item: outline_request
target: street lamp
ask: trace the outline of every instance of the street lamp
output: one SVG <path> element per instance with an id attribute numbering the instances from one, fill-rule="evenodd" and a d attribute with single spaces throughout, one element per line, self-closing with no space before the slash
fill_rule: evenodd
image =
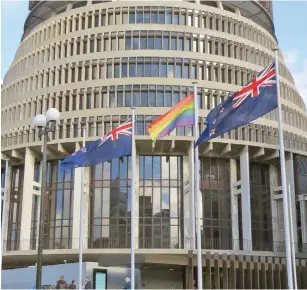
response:
<path id="1" fill-rule="evenodd" d="M 37 258 L 36 281 L 36 289 L 41 289 L 42 269 L 42 256 L 44 236 L 44 199 L 46 183 L 46 176 L 47 154 L 47 150 L 48 132 L 55 132 L 55 124 L 60 118 L 60 114 L 58 110 L 54 108 L 49 108 L 45 114 L 39 114 L 34 117 L 33 123 L 39 130 L 38 136 L 40 137 L 43 136 L 43 151 L 42 174 L 41 186 L 40 209 L 39 225 L 38 240 Z"/>

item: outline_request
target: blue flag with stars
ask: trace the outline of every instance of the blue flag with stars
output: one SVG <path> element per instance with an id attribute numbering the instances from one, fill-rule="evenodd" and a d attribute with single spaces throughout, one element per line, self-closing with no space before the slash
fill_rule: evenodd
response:
<path id="1" fill-rule="evenodd" d="M 277 97 L 276 74 L 275 63 L 273 62 L 266 68 L 256 76 L 240 91 L 227 98 L 226 100 L 210 111 L 206 119 L 207 127 L 196 142 L 195 144 L 195 148 L 199 145 L 203 143 L 219 136 L 233 129 L 247 124 L 271 111 L 277 107 L 278 102 Z"/>
<path id="2" fill-rule="evenodd" d="M 91 166 L 109 161 L 113 159 L 118 158 L 125 156 L 130 156 L 132 152 L 132 122 L 133 121 L 129 120 L 107 134 L 103 137 L 97 140 L 92 142 L 85 147 L 69 156 L 61 162 L 61 169 L 70 169 L 78 167 L 82 167 Z"/>

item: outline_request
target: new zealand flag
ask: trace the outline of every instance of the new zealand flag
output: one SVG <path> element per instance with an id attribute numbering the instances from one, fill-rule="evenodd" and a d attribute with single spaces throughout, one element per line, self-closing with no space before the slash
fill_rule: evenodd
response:
<path id="1" fill-rule="evenodd" d="M 276 76 L 275 63 L 273 62 L 258 75 L 253 78 L 242 90 L 234 94 L 216 107 L 210 111 L 206 119 L 207 126 L 195 144 L 195 148 L 199 145 L 203 143 L 219 136 L 231 130 L 240 126 L 245 125 L 262 116 L 276 108 L 278 103 L 277 96 Z"/>
<path id="2" fill-rule="evenodd" d="M 130 156 L 132 151 L 132 122 L 133 121 L 129 120 L 107 134 L 103 137 L 89 144 L 85 147 L 69 156 L 61 162 L 61 167 L 64 169 L 70 169 L 78 167 L 82 167 L 91 166 L 109 161 L 113 159 L 125 156 Z"/>

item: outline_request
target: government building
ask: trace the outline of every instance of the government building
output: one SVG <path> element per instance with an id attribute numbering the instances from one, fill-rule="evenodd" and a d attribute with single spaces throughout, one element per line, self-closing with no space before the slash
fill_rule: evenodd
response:
<path id="1" fill-rule="evenodd" d="M 212 108 L 246 84 L 275 58 L 273 48 L 277 46 L 271 1 L 191 1 L 185 0 L 151 1 L 29 1 L 29 10 L 20 44 L 2 85 L 1 176 L 4 198 L 4 224 L 3 269 L 10 269 L 35 266 L 36 260 L 43 143 L 33 122 L 35 115 L 45 113 L 48 108 L 57 108 L 62 114 L 54 132 L 49 133 L 47 152 L 47 187 L 45 192 L 44 237 L 43 265 L 47 266 L 78 262 L 80 206 L 84 206 L 83 226 L 84 230 L 84 262 L 96 262 L 100 266 L 130 268 L 130 246 L 131 210 L 135 212 L 136 267 L 140 274 L 139 289 L 192 289 L 197 286 L 195 223 L 193 165 L 193 127 L 180 127 L 154 144 L 146 129 L 151 122 L 193 91 L 193 82 L 197 80 L 197 97 L 199 109 L 199 130 L 205 130 L 204 118 Z M 231 131 L 199 147 L 202 257 L 204 289 L 287 288 L 284 227 L 279 156 L 277 111 L 275 110 L 250 124 Z M 287 182 L 291 206 L 298 288 L 307 289 L 307 119 L 306 106 L 295 85 L 291 74 L 279 52 L 280 82 L 283 116 Z M 96 166 L 85 168 L 85 182 L 84 203 L 80 204 L 81 188 L 81 169 L 60 170 L 60 161 L 81 148 L 84 128 L 87 142 L 100 138 L 131 116 L 131 106 L 136 107 L 136 178 L 135 209 L 131 208 L 131 158 L 116 159 Z"/>

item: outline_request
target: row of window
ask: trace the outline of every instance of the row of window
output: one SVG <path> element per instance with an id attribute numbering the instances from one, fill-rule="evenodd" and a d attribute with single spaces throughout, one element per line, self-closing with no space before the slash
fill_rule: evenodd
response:
<path id="1" fill-rule="evenodd" d="M 37 48 L 37 46 L 57 36 L 71 33 L 77 31 L 110 25 L 145 24 L 157 24 L 178 25 L 202 28 L 214 30 L 245 38 L 272 50 L 276 44 L 273 39 L 259 30 L 241 21 L 226 17 L 213 13 L 185 8 L 174 7 L 140 6 L 132 7 L 120 7 L 96 10 L 68 16 L 51 23 L 44 27 L 39 28 L 35 31 L 23 41 L 18 50 L 16 57 L 31 51 Z"/>
<path id="2" fill-rule="evenodd" d="M 10 88 L 3 91 L 3 106 L 8 105 L 12 100 L 32 91 L 59 85 L 91 80 L 117 78 L 146 77 L 176 78 L 204 80 L 231 84 L 236 85 L 244 85 L 248 83 L 257 72 L 251 70 L 247 70 L 221 63 L 214 63 L 196 59 L 179 58 L 137 57 L 131 57 L 129 58 L 113 58 L 82 62 L 64 65 L 41 71 L 34 75 L 20 80 Z M 281 95 L 302 107 L 302 100 L 295 90 L 285 88 L 286 91 Z"/>
<path id="3" fill-rule="evenodd" d="M 145 239 L 169 239 L 178 241 L 183 229 L 182 227 L 184 214 L 182 173 L 183 163 L 181 156 L 139 156 L 139 177 L 143 184 L 140 188 L 139 203 L 139 237 Z M 90 181 L 89 234 L 90 238 L 98 239 L 124 237 L 130 236 L 130 217 L 131 209 L 129 189 L 126 185 L 127 178 L 131 178 L 129 169 L 131 162 L 130 157 L 125 157 L 121 160 L 117 159 L 91 167 L 90 172 Z M 225 240 L 232 240 L 231 229 L 232 224 L 230 202 L 230 165 L 229 160 L 220 158 L 200 158 L 200 184 L 206 184 L 202 188 L 202 221 L 201 226 L 205 239 Z M 49 248 L 62 246 L 58 243 L 72 239 L 73 204 L 74 196 L 74 170 L 60 170 L 60 160 L 48 161 L 47 172 L 49 186 L 53 185 L 45 201 L 51 206 L 46 207 L 46 218 L 45 237 Z M 256 246 L 253 250 L 262 250 L 260 241 L 272 242 L 272 234 L 271 203 L 269 166 L 265 164 L 250 163 L 251 195 L 251 220 L 253 236 Z M 20 232 L 24 175 L 24 165 L 12 166 L 10 179 L 12 187 L 9 192 L 10 203 L 8 219 L 8 234 L 7 249 L 15 250 L 19 248 L 20 237 Z M 32 214 L 33 232 L 36 226 L 38 207 L 32 207 Z M 112 181 L 111 185 L 104 187 L 94 185 L 98 181 Z M 145 181 L 156 181 L 161 179 L 166 182 L 168 186 L 162 184 L 149 184 Z M 240 196 L 238 202 L 239 217 L 243 215 Z M 56 190 L 63 187 L 65 182 L 67 190 Z M 294 160 L 305 158 L 295 155 Z M 177 181 L 177 185 L 170 185 L 173 181 Z M 238 238 L 243 239 L 241 230 Z M 36 163 L 35 170 L 41 167 Z M 278 215 L 278 219 L 282 220 L 282 215 Z M 35 235 L 31 235 L 31 239 L 36 239 Z M 278 165 L 274 168 L 279 172 Z"/>
<path id="4" fill-rule="evenodd" d="M 272 60 L 272 56 L 239 42 L 234 42 L 224 39 L 201 34 L 186 33 L 171 31 L 149 31 L 129 31 L 114 33 L 94 34 L 62 41 L 56 44 L 52 43 L 45 47 L 37 50 L 31 54 L 19 59 L 10 70 L 6 77 L 6 82 L 11 82 L 25 74 L 27 69 L 35 68 L 40 65 L 57 59 L 61 59 L 72 56 L 105 51 L 140 50 L 152 49 L 153 50 L 174 50 L 195 52 L 218 55 L 237 59 L 263 66 L 267 66 Z M 280 74 L 290 79 L 291 75 L 287 69 L 282 65 L 280 65 L 281 69 Z"/>
<path id="5" fill-rule="evenodd" d="M 123 107 L 172 107 L 194 90 L 192 87 L 180 86 L 132 85 L 114 86 L 88 89 L 77 92 L 77 90 L 62 92 L 56 95 L 52 94 L 32 99 L 28 102 L 21 103 L 16 106 L 8 108 L 2 110 L 1 119 L 3 123 L 8 124 L 20 120 L 31 118 L 46 111 L 49 108 L 55 107 L 61 112 L 102 108 Z M 198 107 L 201 109 L 211 110 L 219 104 L 223 102 L 233 92 L 225 91 L 214 91 L 198 88 Z M 295 110 L 284 107 L 283 114 L 285 124 L 307 131 L 307 119 L 305 115 Z M 275 110 L 263 116 L 271 120 L 277 120 L 277 114 Z M 178 68 L 173 65 L 171 67 L 184 74 L 184 64 Z M 283 95 L 288 93 L 282 85 L 281 90 Z M 146 74 L 148 70 L 144 71 L 147 65 L 143 63 L 141 67 Z"/>
<path id="6" fill-rule="evenodd" d="M 238 128 L 222 135 L 220 138 L 263 143 L 278 146 L 278 134 L 277 129 L 271 127 L 256 125 L 258 124 L 250 124 L 250 125 Z M 82 122 L 85 122 L 87 127 L 86 134 L 87 137 L 99 137 L 103 136 L 107 133 L 119 126 L 119 124 L 126 121 L 128 117 L 124 115 L 118 116 L 113 115 L 111 119 L 111 116 L 82 118 Z M 19 129 L 18 131 L 10 132 L 3 134 L 1 144 L 2 148 L 36 142 L 40 142 L 40 139 L 35 128 L 27 126 Z M 70 119 L 62 120 L 58 123 L 55 131 L 50 134 L 51 140 L 58 140 L 76 138 L 82 137 L 82 133 L 80 124 L 80 120 L 77 118 L 75 119 Z M 307 151 L 307 139 L 301 136 L 292 133 L 284 132 L 285 136 L 285 146 L 288 148 L 303 151 Z M 148 127 L 151 122 L 156 119 L 159 115 L 138 115 L 136 117 L 136 135 L 148 135 Z M 178 128 L 171 133 L 170 136 L 193 136 L 193 131 L 191 126 Z M 199 131 L 202 132 L 205 128 L 203 120 L 200 120 L 199 125 Z"/>

